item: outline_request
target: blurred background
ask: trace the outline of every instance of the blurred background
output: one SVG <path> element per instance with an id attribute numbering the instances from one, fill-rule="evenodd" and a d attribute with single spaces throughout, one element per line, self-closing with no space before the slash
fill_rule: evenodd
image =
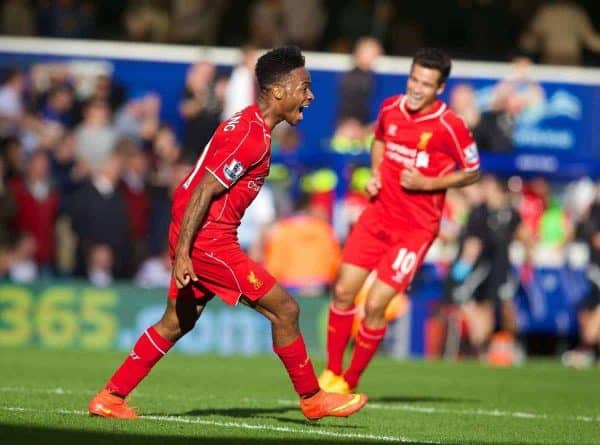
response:
<path id="1" fill-rule="evenodd" d="M 549 355 L 577 368 L 593 365 L 600 339 L 600 127 L 600 15 L 599 1 L 448 0 L 437 4 L 383 0 L 263 0 L 249 1 L 157 0 L 112 2 L 65 0 L 4 0 L 0 12 L 0 345 L 30 345 L 92 349 L 129 348 L 137 333 L 160 316 L 171 271 L 166 247 L 172 191 L 190 170 L 219 122 L 256 100 L 253 66 L 263 49 L 293 42 L 305 50 L 316 100 L 297 129 L 281 123 L 273 134 L 273 159 L 269 181 L 245 215 L 238 242 L 301 301 L 304 328 L 311 350 L 323 350 L 328 289 L 334 279 L 345 237 L 367 203 L 363 188 L 370 174 L 368 152 L 377 110 L 384 97 L 403 92 L 413 52 L 424 45 L 446 49 L 456 62 L 442 98 L 468 123 L 478 144 L 486 177 L 480 184 L 449 192 L 441 232 L 406 299 L 398 296 L 383 352 L 396 357 L 481 357 L 480 344 L 497 345 L 496 364 L 515 364 L 526 355 Z M 468 247 L 473 210 L 483 207 L 515 212 L 520 223 L 501 236 L 490 220 L 476 233 L 490 258 L 508 256 L 514 288 L 497 301 L 476 287 L 459 298 L 448 294 L 448 282 L 460 276 L 455 265 Z M 253 354 L 271 351 L 268 325 L 251 311 L 232 310 L 215 302 L 195 331 L 177 346 L 187 353 Z M 519 350 L 505 354 L 502 335 L 507 332 L 518 340 Z"/>

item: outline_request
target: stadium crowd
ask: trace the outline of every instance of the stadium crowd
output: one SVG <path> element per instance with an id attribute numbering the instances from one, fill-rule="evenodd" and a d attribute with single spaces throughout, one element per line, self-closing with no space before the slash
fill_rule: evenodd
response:
<path id="1" fill-rule="evenodd" d="M 506 60 L 519 47 L 540 62 L 571 65 L 599 65 L 600 37 L 593 25 L 599 23 L 600 9 L 594 0 L 534 0 L 525 2 L 496 0 L 449 0 L 436 4 L 434 14 L 427 2 L 402 2 L 398 0 L 268 0 L 235 1 L 227 0 L 131 0 L 119 2 L 107 2 L 99 0 L 5 0 L 0 11 L 0 32 L 4 34 L 70 38 L 88 38 L 237 47 L 249 41 L 260 47 L 267 48 L 293 42 L 304 49 L 334 52 L 350 52 L 355 42 L 365 35 L 373 35 L 383 42 L 387 54 L 410 56 L 418 48 L 424 46 L 444 47 L 460 58 L 495 60 Z"/>

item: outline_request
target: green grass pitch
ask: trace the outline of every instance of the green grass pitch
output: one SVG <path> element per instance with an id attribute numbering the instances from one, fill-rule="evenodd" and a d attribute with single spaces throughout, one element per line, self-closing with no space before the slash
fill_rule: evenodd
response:
<path id="1" fill-rule="evenodd" d="M 0 444 L 145 444 L 348 444 L 376 443 L 449 444 L 600 444 L 600 370 L 578 371 L 562 368 L 557 362 L 531 361 L 521 368 L 491 369 L 474 362 L 458 363 L 390 360 L 377 356 L 359 388 L 370 396 L 370 402 L 361 412 L 347 419 L 324 419 L 316 423 L 304 421 L 282 366 L 274 356 L 257 358 L 171 355 L 165 358 L 132 395 L 132 404 L 140 407 L 143 419 L 136 421 L 117 421 L 88 417 L 86 410 L 88 400 L 103 384 L 123 358 L 124 353 L 98 353 L 28 349 L 3 349 L 0 361 Z"/>

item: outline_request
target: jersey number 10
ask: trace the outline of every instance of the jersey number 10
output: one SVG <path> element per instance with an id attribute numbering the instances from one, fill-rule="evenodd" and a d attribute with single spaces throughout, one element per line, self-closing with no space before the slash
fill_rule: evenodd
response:
<path id="1" fill-rule="evenodd" d="M 410 272 L 414 266 L 416 262 L 416 256 L 415 252 L 408 251 L 406 248 L 401 248 L 398 253 L 397 257 L 392 265 L 392 269 L 406 274 Z"/>

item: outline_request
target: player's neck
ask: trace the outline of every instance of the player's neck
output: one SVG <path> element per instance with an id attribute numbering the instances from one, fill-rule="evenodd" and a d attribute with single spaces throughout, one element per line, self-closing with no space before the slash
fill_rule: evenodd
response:
<path id="1" fill-rule="evenodd" d="M 409 107 L 405 105 L 404 107 L 409 114 L 412 115 L 422 115 L 427 114 L 435 109 L 436 105 L 437 107 L 438 99 L 436 98 L 430 103 L 426 104 L 422 107 L 416 110 L 413 110 L 409 108 Z"/>
<path id="2" fill-rule="evenodd" d="M 271 130 L 282 120 L 275 112 L 273 105 L 269 103 L 259 96 L 257 100 L 257 104 L 262 118 L 265 123 L 269 128 Z"/>

